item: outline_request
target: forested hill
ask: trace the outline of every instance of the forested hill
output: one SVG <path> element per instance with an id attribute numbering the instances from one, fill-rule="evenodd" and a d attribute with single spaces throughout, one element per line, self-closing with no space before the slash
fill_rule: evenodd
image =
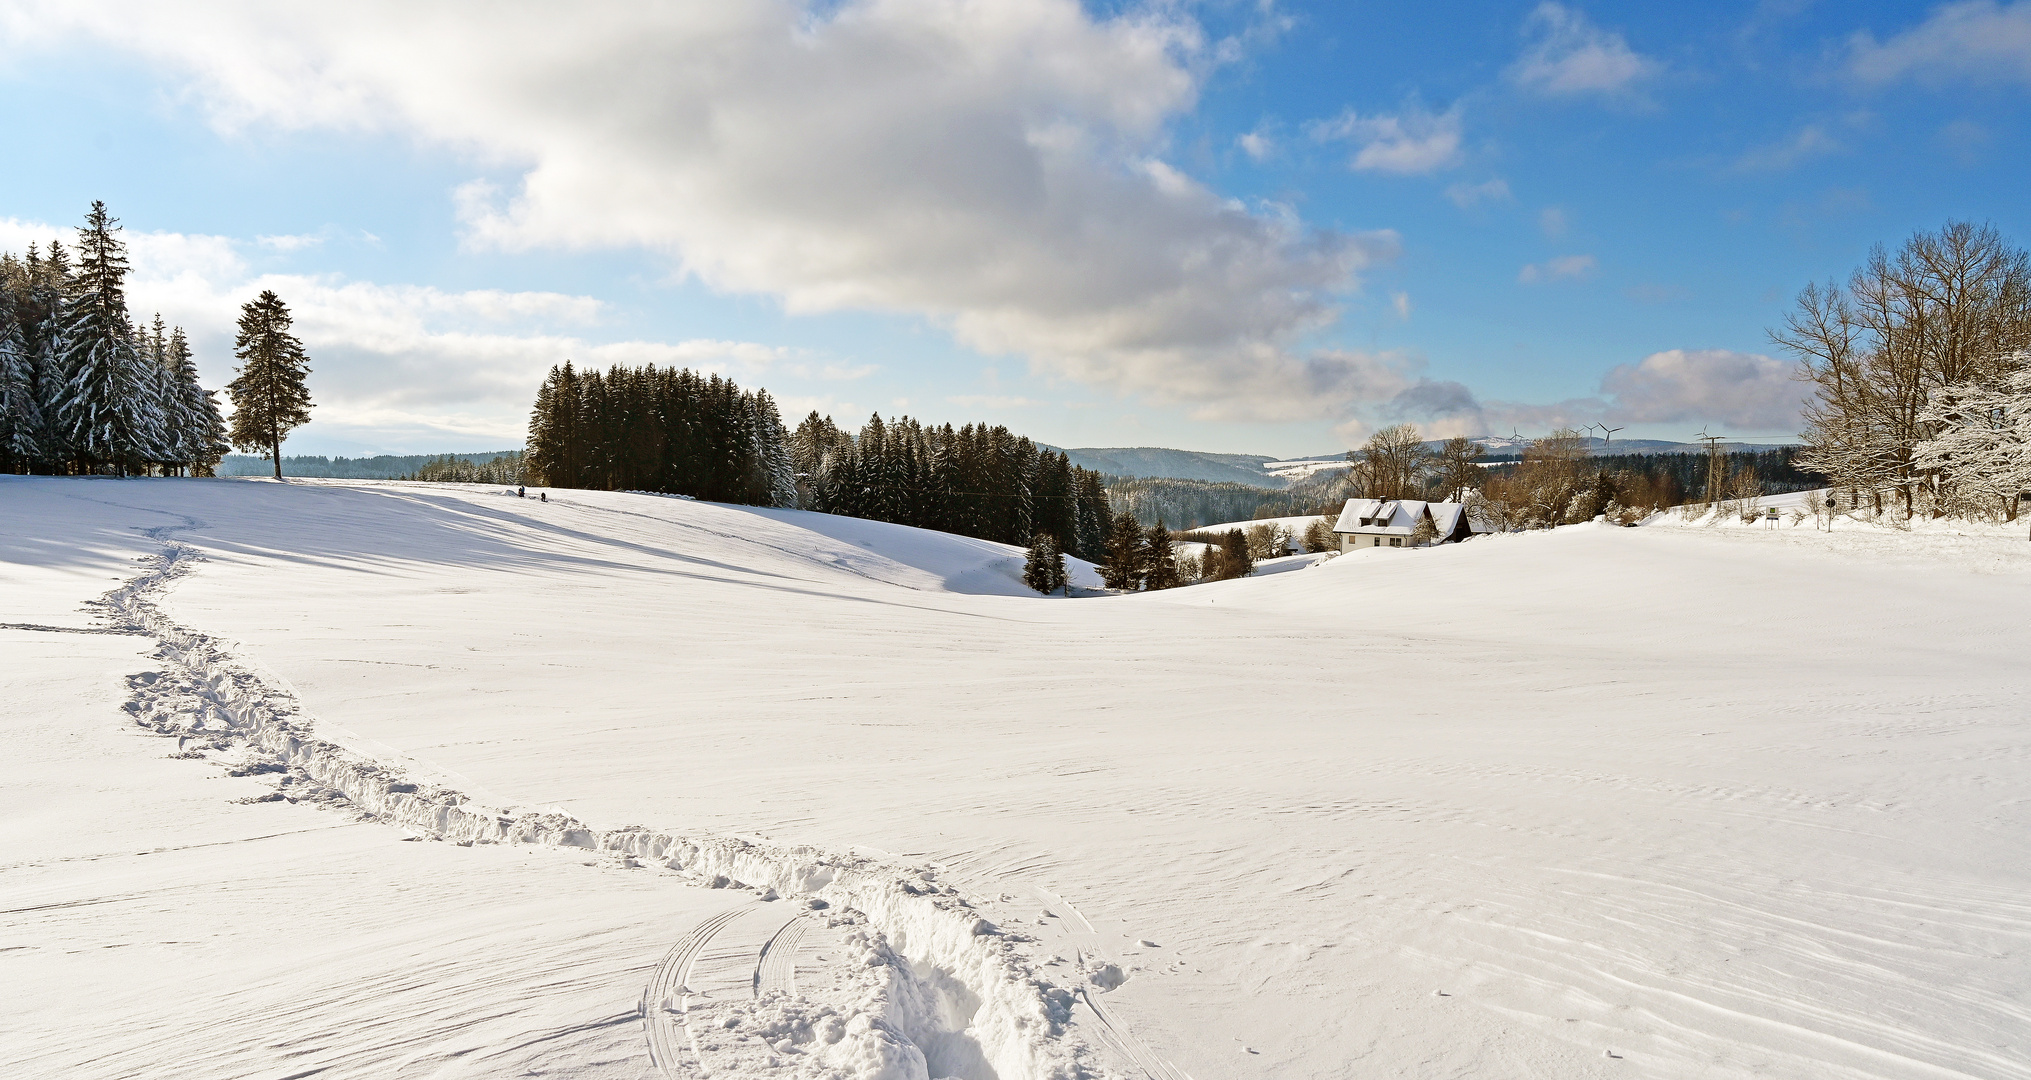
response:
<path id="1" fill-rule="evenodd" d="M 1277 459 L 1266 455 L 1218 454 L 1165 448 L 1139 447 L 1135 448 L 1054 448 L 1065 454 L 1073 465 L 1110 476 L 1167 478 L 1238 483 L 1269 489 L 1282 489 L 1286 481 L 1263 471 L 1263 464 Z"/>
<path id="2" fill-rule="evenodd" d="M 315 456 L 283 456 L 282 471 L 285 476 L 352 479 L 395 479 L 410 476 L 426 464 L 449 457 L 478 464 L 517 452 L 512 450 L 444 455 L 384 455 L 359 458 Z M 216 468 L 216 476 L 268 476 L 274 467 L 267 457 L 233 454 L 224 457 Z"/>

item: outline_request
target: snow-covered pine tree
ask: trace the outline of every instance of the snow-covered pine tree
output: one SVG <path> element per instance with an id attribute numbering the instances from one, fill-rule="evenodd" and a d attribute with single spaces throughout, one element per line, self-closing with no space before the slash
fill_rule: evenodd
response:
<path id="1" fill-rule="evenodd" d="M 201 386 L 185 331 L 179 326 L 172 328 L 165 349 L 167 365 L 171 371 L 177 400 L 176 457 L 193 476 L 212 476 L 219 461 L 230 449 L 225 421 L 215 397 Z"/>
<path id="2" fill-rule="evenodd" d="M 71 450 L 84 466 L 112 465 L 122 474 L 147 460 L 160 414 L 150 411 L 149 374 L 137 349 L 124 295 L 124 280 L 128 267 L 124 244 L 117 235 L 120 229 L 101 202 L 95 201 L 79 234 L 80 261 L 73 288 L 63 305 L 60 363 L 65 376 L 55 419 Z"/>
<path id="3" fill-rule="evenodd" d="M 766 480 L 765 500 L 760 504 L 773 507 L 794 508 L 797 502 L 796 482 L 788 447 L 788 436 L 773 398 L 764 390 L 756 390 L 754 398 L 756 457 L 761 462 Z"/>
<path id="4" fill-rule="evenodd" d="M 36 399 L 35 370 L 17 315 L 16 306 L 9 297 L 0 297 L 0 472 L 27 472 L 41 455 L 40 436 L 43 426 L 39 405 Z"/>
<path id="5" fill-rule="evenodd" d="M 1023 575 L 1025 585 L 1041 594 L 1048 595 L 1066 586 L 1067 578 L 1063 555 L 1053 538 L 1048 533 L 1040 533 L 1033 540 L 1027 552 Z"/>
<path id="6" fill-rule="evenodd" d="M 241 362 L 238 376 L 226 387 L 235 407 L 228 438 L 241 450 L 269 450 L 273 462 L 275 479 L 281 478 L 279 445 L 293 428 L 308 422 L 312 404 L 305 382 L 310 367 L 300 341 L 289 332 L 293 321 L 283 301 L 272 290 L 264 290 L 255 300 L 244 304 L 235 344 L 235 355 Z"/>
<path id="7" fill-rule="evenodd" d="M 41 468 L 56 471 L 75 458 L 67 438 L 58 422 L 67 376 L 64 366 L 63 302 L 73 286 L 68 253 L 60 242 L 51 242 L 47 255 L 39 255 L 34 244 L 29 245 L 26 260 L 26 303 L 19 310 L 19 320 L 30 360 L 36 403 L 42 426 L 38 440 L 41 456 Z"/>
<path id="8" fill-rule="evenodd" d="M 135 347 L 141 370 L 137 380 L 141 403 L 137 412 L 150 418 L 143 433 L 148 460 L 160 463 L 167 469 L 178 469 L 184 463 L 180 452 L 182 420 L 181 398 L 168 357 L 166 325 L 158 311 L 149 327 L 136 331 Z"/>

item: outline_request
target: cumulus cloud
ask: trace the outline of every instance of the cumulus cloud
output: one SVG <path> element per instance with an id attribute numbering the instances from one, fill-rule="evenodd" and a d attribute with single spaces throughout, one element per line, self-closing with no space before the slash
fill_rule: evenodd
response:
<path id="1" fill-rule="evenodd" d="M 1716 349 L 1674 349 L 1652 354 L 1635 365 L 1617 365 L 1603 378 L 1602 389 L 1613 401 L 1617 417 L 1632 422 L 1712 422 L 1760 432 L 1790 431 L 1798 427 L 1802 394 L 1791 363 L 1764 355 Z"/>
<path id="2" fill-rule="evenodd" d="M 1858 31 L 1849 39 L 1845 69 L 1856 80 L 1874 85 L 1910 80 L 1932 85 L 1960 82 L 1993 83 L 2031 83 L 2031 0 L 2002 4 L 1989 0 L 1971 0 L 1939 6 L 1923 23 L 1880 41 L 1869 30 Z"/>
<path id="3" fill-rule="evenodd" d="M 1457 105 L 1441 114 L 1414 105 L 1395 115 L 1380 114 L 1364 116 L 1350 109 L 1336 119 L 1311 125 L 1311 136 L 1320 141 L 1348 140 L 1360 146 L 1349 162 L 1351 169 L 1406 175 L 1426 174 L 1453 166 L 1461 160 L 1462 123 L 1461 106 Z"/>
<path id="4" fill-rule="evenodd" d="M 682 272 L 722 291 L 774 296 L 792 313 L 858 309 L 924 316 L 981 353 L 1024 355 L 1041 372 L 1159 401 L 1206 403 L 1227 414 L 1267 418 L 1319 407 L 1278 397 L 1331 359 L 1300 355 L 1293 343 L 1337 318 L 1336 299 L 1366 266 L 1394 251 L 1394 237 L 1310 229 L 1288 211 L 1227 200 L 1161 162 L 1169 122 L 1191 109 L 1213 57 L 1198 26 L 1172 5 L 1136 6 L 1112 19 L 1093 16 L 1073 0 L 764 0 L 727 4 L 585 6 L 537 2 L 357 3 L 277 6 L 242 0 L 196 5 L 15 1 L 4 33 L 17 51 L 79 35 L 141 55 L 188 80 L 221 127 L 382 131 L 456 148 L 512 183 L 469 183 L 457 193 L 468 244 L 493 250 L 640 248 L 668 254 Z M 1406 135 L 1369 158 L 1393 169 L 1436 159 Z"/>
<path id="5" fill-rule="evenodd" d="M 1585 254 L 1556 257 L 1540 264 L 1527 264 L 1519 271 L 1518 282 L 1525 284 L 1535 284 L 1566 280 L 1582 280 L 1592 276 L 1598 266 L 1595 256 Z"/>
<path id="6" fill-rule="evenodd" d="M 1580 11 L 1554 2 L 1541 3 L 1525 21 L 1524 31 L 1528 44 L 1519 59 L 1508 69 L 1509 78 L 1519 86 L 1547 96 L 1571 96 L 1584 94 L 1623 95 L 1660 70 L 1657 62 L 1634 52 L 1620 33 L 1601 30 Z"/>
<path id="7" fill-rule="evenodd" d="M 1498 177 L 1477 184 L 1456 183 L 1445 189 L 1444 195 L 1457 206 L 1463 209 L 1470 209 L 1485 203 L 1506 203 L 1514 201 L 1507 181 Z"/>
<path id="8" fill-rule="evenodd" d="M 1415 421 L 1428 436 L 1505 434 L 1513 430 L 1527 435 L 1603 421 L 1618 424 L 1709 424 L 1747 434 L 1765 435 L 1795 432 L 1799 425 L 1802 394 L 1791 364 L 1765 355 L 1717 349 L 1674 349 L 1654 353 L 1633 364 L 1616 365 L 1605 374 L 1596 394 L 1549 403 L 1482 401 L 1461 383 L 1419 378 L 1406 386 L 1375 414 L 1388 422 Z"/>

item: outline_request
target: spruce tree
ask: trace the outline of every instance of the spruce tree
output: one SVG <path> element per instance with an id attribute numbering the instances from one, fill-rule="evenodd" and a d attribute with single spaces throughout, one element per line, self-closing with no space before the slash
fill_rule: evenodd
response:
<path id="1" fill-rule="evenodd" d="M 293 322 L 284 303 L 273 291 L 264 290 L 257 299 L 244 305 L 235 342 L 235 357 L 242 361 L 238 376 L 226 387 L 234 405 L 229 438 L 240 450 L 269 450 L 276 479 L 281 479 L 279 446 L 292 429 L 308 422 L 312 403 L 304 381 L 310 369 L 300 341 L 289 332 Z"/>
<path id="2" fill-rule="evenodd" d="M 39 436 L 43 427 L 39 405 L 36 399 L 35 371 L 30 353 L 12 303 L 0 307 L 0 471 L 26 472 L 42 454 Z"/>
<path id="3" fill-rule="evenodd" d="M 1054 539 L 1048 533 L 1040 533 L 1034 539 L 1026 555 L 1023 576 L 1025 585 L 1042 594 L 1047 595 L 1066 586 L 1067 576 L 1063 556 Z"/>
<path id="4" fill-rule="evenodd" d="M 756 456 L 762 464 L 766 483 L 763 505 L 784 508 L 793 508 L 798 504 L 795 472 L 788 449 L 788 436 L 773 398 L 764 390 L 758 390 L 754 397 L 754 411 L 757 419 L 756 440 Z"/>
<path id="5" fill-rule="evenodd" d="M 54 471 L 73 458 L 69 442 L 59 422 L 66 378 L 64 363 L 65 340 L 63 302 L 73 286 L 67 250 L 58 242 L 51 242 L 46 256 L 39 255 L 33 243 L 28 248 L 25 270 L 27 280 L 26 303 L 20 312 L 20 324 L 29 354 L 36 403 L 42 426 L 38 441 L 43 468 Z"/>
<path id="6" fill-rule="evenodd" d="M 1144 536 L 1146 563 L 1144 589 L 1152 591 L 1179 587 L 1181 581 L 1169 531 L 1163 521 L 1159 520 L 1147 530 Z"/>
<path id="7" fill-rule="evenodd" d="M 192 476 L 212 476 L 220 460 L 230 448 L 227 429 L 215 397 L 200 385 L 193 357 L 184 330 L 179 326 L 172 329 L 166 345 L 166 362 L 171 371 L 178 401 L 178 456 Z"/>
<path id="8" fill-rule="evenodd" d="M 1114 518 L 1106 547 L 1106 558 L 1102 568 L 1103 583 L 1109 588 L 1133 592 L 1140 586 L 1143 575 L 1143 531 L 1133 515 L 1124 510 Z"/>
<path id="9" fill-rule="evenodd" d="M 80 261 L 75 283 L 63 306 L 60 365 L 65 377 L 58 404 L 57 423 L 72 452 L 87 465 L 111 464 L 123 474 L 147 458 L 161 416 L 152 409 L 151 376 L 137 347 L 123 292 L 128 263 L 117 220 L 108 215 L 103 202 L 94 202 L 79 235 Z"/>

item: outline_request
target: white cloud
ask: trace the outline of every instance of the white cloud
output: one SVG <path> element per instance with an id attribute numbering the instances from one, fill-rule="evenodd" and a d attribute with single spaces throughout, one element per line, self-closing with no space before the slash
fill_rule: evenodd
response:
<path id="1" fill-rule="evenodd" d="M 1581 280 L 1591 276 L 1597 268 L 1597 259 L 1591 255 L 1582 254 L 1557 257 L 1540 264 L 1527 264 L 1519 271 L 1518 282 L 1526 284 L 1533 284 L 1564 280 Z"/>
<path id="2" fill-rule="evenodd" d="M 1390 296 L 1392 308 L 1400 320 L 1410 320 L 1413 309 L 1413 304 L 1407 292 L 1395 291 Z"/>
<path id="3" fill-rule="evenodd" d="M 1469 209 L 1484 203 L 1506 203 L 1514 201 L 1507 181 L 1498 177 L 1478 184 L 1456 183 L 1445 189 L 1444 196 L 1462 209 Z"/>
<path id="4" fill-rule="evenodd" d="M 1259 162 L 1265 160 L 1274 154 L 1277 148 L 1274 139 L 1263 130 L 1258 129 L 1236 137 L 1236 144 L 1252 159 Z"/>
<path id="5" fill-rule="evenodd" d="M 1794 365 L 1765 355 L 1718 349 L 1674 349 L 1652 354 L 1635 365 L 1617 365 L 1603 378 L 1602 389 L 1613 401 L 1614 417 L 1636 423 L 1671 422 L 1713 423 L 1761 434 L 1794 432 L 1799 425 L 1802 390 L 1793 377 Z"/>
<path id="6" fill-rule="evenodd" d="M 1794 135 L 1780 142 L 1748 151 L 1739 157 L 1733 164 L 1733 172 L 1774 172 L 1788 170 L 1806 161 L 1838 152 L 1843 149 L 1842 144 L 1826 131 L 1824 127 L 1814 124 L 1803 127 Z"/>
<path id="7" fill-rule="evenodd" d="M 1354 170 L 1410 175 L 1431 173 L 1454 165 L 1461 159 L 1462 124 L 1461 107 L 1457 105 L 1443 113 L 1434 113 L 1413 104 L 1398 115 L 1362 115 L 1350 109 L 1336 119 L 1312 124 L 1310 131 L 1314 139 L 1322 141 L 1349 140 L 1360 145 L 1349 165 Z"/>
<path id="8" fill-rule="evenodd" d="M 1674 349 L 1651 354 L 1637 363 L 1616 365 L 1604 375 L 1597 394 L 1547 404 L 1479 400 L 1461 383 L 1420 378 L 1376 414 L 1383 421 L 1415 421 L 1428 437 L 1520 433 L 1530 435 L 1602 421 L 1617 424 L 1707 424 L 1745 435 L 1791 434 L 1799 427 L 1802 393 L 1789 363 L 1763 355 L 1719 349 Z"/>
<path id="9" fill-rule="evenodd" d="M 775 296 L 793 313 L 856 309 L 923 315 L 981 353 L 1025 355 L 1039 371 L 1157 400 L 1214 403 L 1222 412 L 1270 419 L 1323 406 L 1274 396 L 1307 384 L 1312 363 L 1293 343 L 1337 318 L 1335 300 L 1395 239 L 1315 230 L 1276 208 L 1245 208 L 1158 164 L 1170 121 L 1193 108 L 1209 58 L 1201 30 L 1173 5 L 1154 4 L 1100 20 L 1072 0 L 784 0 L 678 5 L 362 1 L 281 7 L 245 0 L 196 5 L 14 1 L 3 32 L 16 52 L 83 36 L 140 54 L 189 80 L 221 127 L 387 131 L 456 148 L 517 183 L 459 190 L 468 243 L 487 250 L 649 248 L 717 290 Z M 1418 143 L 1386 143 L 1374 167 L 1404 168 L 1438 159 Z"/>
<path id="10" fill-rule="evenodd" d="M 1523 31 L 1529 41 L 1521 57 L 1507 70 L 1512 82 L 1548 97 L 1585 94 L 1624 95 L 1660 69 L 1658 63 L 1633 51 L 1622 34 L 1599 29 L 1582 12 L 1555 2 L 1541 3 L 1526 20 Z"/>
<path id="11" fill-rule="evenodd" d="M 1956 82 L 1999 83 L 2031 83 L 2031 0 L 2002 4 L 1989 0 L 1972 0 L 1938 6 L 1924 22 L 1880 42 L 1870 31 L 1858 31 L 1849 39 L 1846 69 L 1850 76 L 1865 83 L 1885 84 L 1908 80 L 1934 85 Z"/>
<path id="12" fill-rule="evenodd" d="M 1565 235 L 1569 227 L 1569 217 L 1564 209 L 1557 207 L 1547 207 L 1540 211 L 1539 218 L 1540 229 L 1547 237 L 1556 239 Z"/>

